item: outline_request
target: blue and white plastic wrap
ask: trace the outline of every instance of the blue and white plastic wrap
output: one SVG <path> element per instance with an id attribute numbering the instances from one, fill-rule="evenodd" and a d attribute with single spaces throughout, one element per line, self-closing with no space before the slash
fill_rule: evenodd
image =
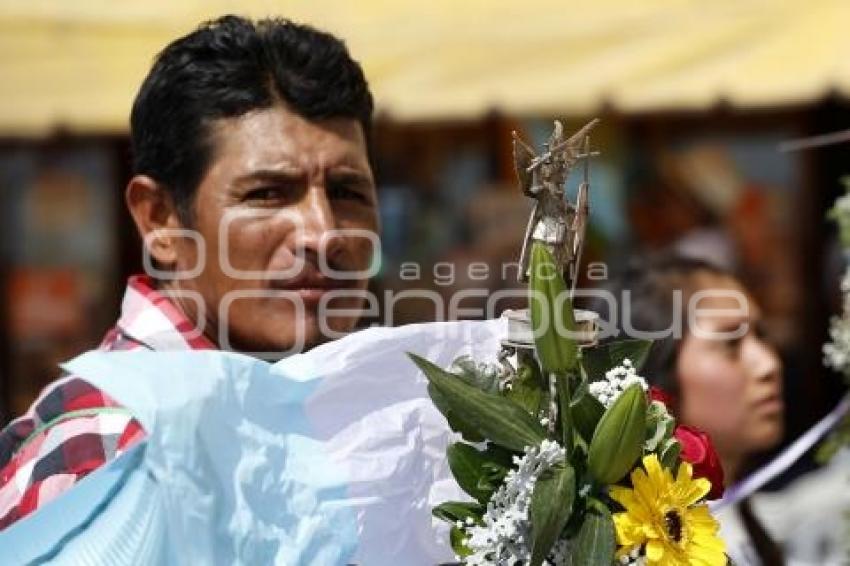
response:
<path id="1" fill-rule="evenodd" d="M 301 564 L 432 565 L 451 560 L 447 526 L 431 517 L 431 507 L 448 499 L 466 499 L 453 480 L 445 459 L 445 448 L 453 436 L 426 393 L 427 381 L 405 354 L 413 351 L 443 366 L 465 353 L 479 360 L 495 360 L 506 326 L 500 320 L 483 322 L 449 322 L 365 330 L 272 365 L 243 355 L 214 352 L 155 353 L 151 352 L 86 353 L 64 367 L 99 386 L 132 411 L 148 433 L 146 441 L 81 481 L 78 485 L 31 516 L 0 532 L 0 562 L 18 564 L 48 561 L 61 564 Z"/>

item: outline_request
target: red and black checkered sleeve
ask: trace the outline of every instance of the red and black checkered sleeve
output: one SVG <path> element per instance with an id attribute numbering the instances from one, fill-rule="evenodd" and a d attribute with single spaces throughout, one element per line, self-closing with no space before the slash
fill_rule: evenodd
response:
<path id="1" fill-rule="evenodd" d="M 130 413 L 102 391 L 86 381 L 75 376 L 66 376 L 47 388 L 25 415 L 6 426 L 0 433 L 0 529 L 5 528 L 71 488 L 83 477 L 114 458 L 144 437 L 144 430 Z"/>

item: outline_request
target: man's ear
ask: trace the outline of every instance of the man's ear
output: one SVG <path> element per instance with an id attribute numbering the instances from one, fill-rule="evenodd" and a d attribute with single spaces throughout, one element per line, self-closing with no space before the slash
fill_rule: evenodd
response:
<path id="1" fill-rule="evenodd" d="M 169 191 L 160 183 L 145 175 L 136 175 L 128 183 L 125 193 L 126 204 L 144 244 L 154 260 L 163 267 L 173 267 L 177 261 L 178 253 L 176 246 L 178 239 L 176 230 L 183 228 L 174 200 Z"/>

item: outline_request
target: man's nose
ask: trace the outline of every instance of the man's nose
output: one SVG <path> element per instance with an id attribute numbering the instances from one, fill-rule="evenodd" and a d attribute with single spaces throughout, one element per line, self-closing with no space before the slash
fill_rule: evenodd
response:
<path id="1" fill-rule="evenodd" d="M 297 250 L 314 254 L 324 254 L 329 255 L 334 253 L 335 241 L 334 232 L 337 227 L 335 215 L 329 198 L 323 185 L 311 185 L 305 193 L 298 206 L 299 220 L 295 232 L 295 246 Z"/>

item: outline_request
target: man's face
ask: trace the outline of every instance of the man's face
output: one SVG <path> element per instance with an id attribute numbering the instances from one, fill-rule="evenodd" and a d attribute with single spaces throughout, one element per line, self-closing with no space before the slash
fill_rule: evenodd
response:
<path id="1" fill-rule="evenodd" d="M 329 334 L 350 331 L 358 317 L 356 312 L 334 313 L 345 309 L 356 311 L 362 306 L 378 225 L 376 193 L 361 125 L 354 119 L 331 119 L 312 121 L 295 114 L 279 105 L 239 117 L 219 120 L 212 127 L 214 149 L 212 163 L 197 190 L 194 205 L 194 224 L 186 227 L 195 230 L 205 242 L 203 248 L 189 238 L 180 239 L 176 270 L 191 270 L 203 256 L 205 269 L 195 277 L 170 283 L 169 288 L 179 290 L 175 299 L 219 346 L 274 357 L 326 341 Z M 202 302 L 178 296 L 187 291 L 199 294 Z"/>

